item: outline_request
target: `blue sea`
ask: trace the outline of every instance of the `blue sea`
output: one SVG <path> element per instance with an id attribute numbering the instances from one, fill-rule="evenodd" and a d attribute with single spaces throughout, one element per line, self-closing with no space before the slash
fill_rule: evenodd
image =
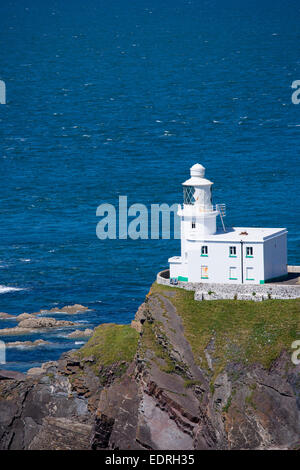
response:
<path id="1" fill-rule="evenodd" d="M 182 203 L 181 183 L 189 177 L 189 168 L 197 161 L 206 167 L 206 176 L 214 182 L 214 202 L 227 203 L 226 224 L 241 226 L 288 227 L 288 264 L 300 264 L 299 206 L 300 140 L 300 107 L 291 103 L 292 81 L 300 80 L 299 27 L 299 1 L 267 0 L 144 0 L 84 1 L 72 0 L 8 0 L 0 3 L 0 79 L 6 82 L 8 104 L 0 106 L 0 181 L 1 215 L 0 234 L 0 311 L 15 314 L 79 303 L 90 308 L 86 313 L 74 316 L 59 315 L 55 318 L 74 320 L 81 326 L 94 326 L 106 322 L 129 323 L 148 291 L 158 271 L 167 266 L 167 257 L 179 254 L 180 240 L 98 240 L 96 208 L 104 202 L 117 206 L 120 194 L 128 196 L 128 204 Z M 68 339 L 64 330 L 56 330 L 50 333 L 0 338 L 6 341 L 47 339 L 51 345 L 30 350 L 8 349 L 6 368 L 24 371 L 45 361 L 57 359 L 63 351 L 79 347 L 81 342 Z M 12 321 L 1 320 L 1 327 L 15 326 Z"/>

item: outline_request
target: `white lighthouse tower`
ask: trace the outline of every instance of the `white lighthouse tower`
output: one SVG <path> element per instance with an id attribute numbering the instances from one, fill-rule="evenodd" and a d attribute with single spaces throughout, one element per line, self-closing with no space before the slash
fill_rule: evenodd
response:
<path id="1" fill-rule="evenodd" d="M 181 256 L 176 256 L 169 259 L 170 269 L 170 278 L 179 281 L 209 283 L 256 283 L 260 284 L 287 275 L 287 264 L 286 229 L 235 227 L 225 230 L 223 218 L 225 214 L 225 204 L 212 205 L 212 182 L 205 178 L 205 168 L 200 164 L 194 164 L 190 170 L 190 178 L 183 183 L 184 199 L 183 205 L 179 207 L 178 213 L 181 223 Z M 222 228 L 217 229 L 217 218 L 220 214 Z"/>
<path id="2" fill-rule="evenodd" d="M 216 231 L 216 218 L 219 212 L 215 210 L 212 204 L 212 182 L 205 178 L 205 169 L 201 164 L 196 164 L 191 167 L 190 172 L 191 178 L 183 183 L 184 197 L 184 201 L 183 208 L 177 213 L 181 218 L 181 226 L 183 230 L 183 233 L 188 233 L 191 226 L 195 229 L 192 233 L 194 237 L 214 234 Z"/>
<path id="3" fill-rule="evenodd" d="M 182 208 L 179 209 L 178 214 L 181 220 L 181 253 L 187 254 L 189 241 L 202 240 L 208 235 L 215 234 L 216 232 L 216 219 L 219 212 L 212 206 L 212 182 L 205 178 L 205 168 L 200 164 L 194 164 L 190 170 L 190 179 L 189 179 L 183 183 L 183 188 L 184 202 Z"/>

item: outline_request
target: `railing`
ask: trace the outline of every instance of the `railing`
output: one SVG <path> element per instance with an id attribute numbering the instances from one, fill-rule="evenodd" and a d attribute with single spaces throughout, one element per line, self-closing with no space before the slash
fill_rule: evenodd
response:
<path id="1" fill-rule="evenodd" d="M 224 204 L 217 204 L 216 207 L 219 213 L 221 220 L 224 232 L 226 232 L 225 224 L 223 219 L 226 215 L 226 205 Z"/>
<path id="2" fill-rule="evenodd" d="M 190 212 L 194 212 L 195 209 L 195 213 L 205 213 L 217 211 L 220 215 L 221 217 L 225 217 L 226 215 L 226 204 L 221 203 L 223 204 L 219 204 L 208 206 L 209 205 L 199 204 L 190 204 L 186 205 L 184 204 L 180 204 L 179 207 L 181 210 L 186 209 L 190 209 Z"/>
<path id="3" fill-rule="evenodd" d="M 216 204 L 215 206 L 215 210 L 218 211 L 221 216 L 224 217 L 226 216 L 226 204 L 222 203 L 223 204 Z"/>

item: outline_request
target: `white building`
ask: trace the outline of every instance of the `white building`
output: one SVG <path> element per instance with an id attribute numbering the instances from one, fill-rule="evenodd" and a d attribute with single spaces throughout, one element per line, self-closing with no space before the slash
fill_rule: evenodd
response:
<path id="1" fill-rule="evenodd" d="M 170 271 L 170 278 L 188 282 L 215 283 L 263 284 L 268 281 L 287 276 L 287 230 L 283 228 L 259 228 L 239 227 L 225 228 L 223 218 L 225 214 L 225 204 L 212 206 L 212 182 L 205 178 L 205 168 L 199 164 L 195 164 L 190 170 L 191 178 L 183 183 L 184 195 L 184 205 L 179 207 L 178 214 L 181 220 L 181 256 L 176 256 L 169 259 Z M 216 222 L 219 215 L 223 226 L 218 230 Z"/>

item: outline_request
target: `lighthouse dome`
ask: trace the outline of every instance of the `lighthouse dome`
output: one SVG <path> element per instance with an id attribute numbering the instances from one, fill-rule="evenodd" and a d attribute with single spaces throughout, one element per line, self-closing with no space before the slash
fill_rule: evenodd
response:
<path id="1" fill-rule="evenodd" d="M 190 179 L 184 182 L 183 185 L 186 186 L 201 186 L 212 185 L 213 183 L 205 178 L 205 167 L 198 163 L 193 165 L 190 169 Z"/>
<path id="2" fill-rule="evenodd" d="M 198 163 L 196 164 L 194 164 L 190 169 L 191 178 L 192 177 L 199 177 L 203 178 L 205 174 L 205 167 Z"/>

